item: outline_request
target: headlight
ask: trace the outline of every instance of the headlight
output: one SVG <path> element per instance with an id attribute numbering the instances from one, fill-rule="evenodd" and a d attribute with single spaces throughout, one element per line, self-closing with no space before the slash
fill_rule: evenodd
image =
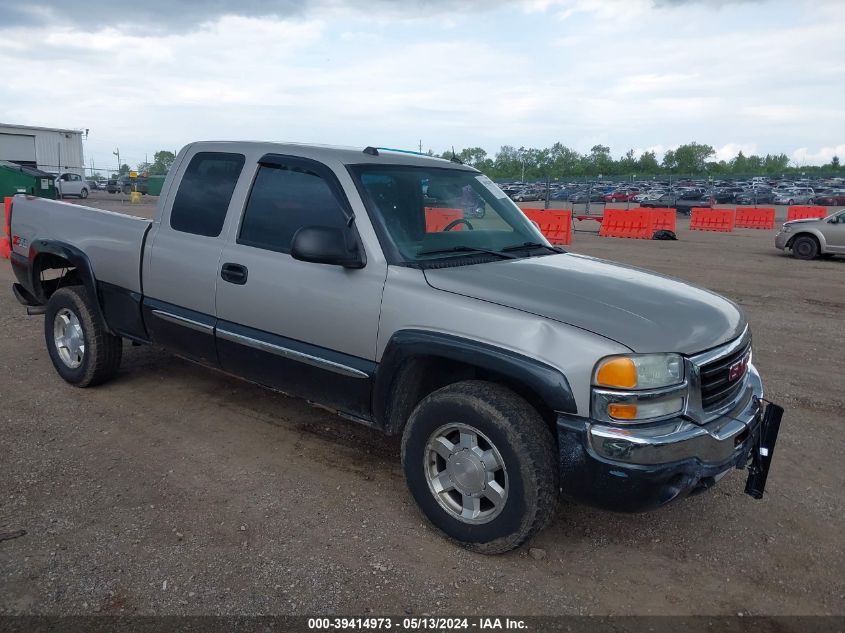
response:
<path id="1" fill-rule="evenodd" d="M 683 358 L 677 354 L 635 354 L 620 356 L 613 356 L 602 359 L 596 366 L 593 377 L 592 402 L 592 418 L 616 424 L 627 424 L 643 422 L 678 414 L 683 412 L 688 392 L 688 386 L 685 380 Z"/>
<path id="2" fill-rule="evenodd" d="M 792 227 L 790 225 L 784 224 L 782 227 L 782 232 L 787 233 L 792 231 Z"/>
<path id="3" fill-rule="evenodd" d="M 613 356 L 604 359 L 598 363 L 594 375 L 594 384 L 598 386 L 622 389 L 653 389 L 681 383 L 684 377 L 682 356 L 675 354 L 645 354 L 641 355 Z"/>

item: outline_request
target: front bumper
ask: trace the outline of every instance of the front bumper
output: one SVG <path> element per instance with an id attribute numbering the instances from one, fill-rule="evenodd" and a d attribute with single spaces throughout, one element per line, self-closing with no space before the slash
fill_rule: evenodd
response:
<path id="1" fill-rule="evenodd" d="M 631 427 L 611 427 L 597 421 L 559 413 L 557 424 L 560 454 L 561 487 L 563 495 L 580 502 L 614 511 L 637 512 L 652 509 L 672 501 L 707 489 L 732 468 L 745 468 L 758 436 L 764 408 L 760 400 L 763 394 L 762 383 L 756 369 L 750 364 L 746 389 L 733 408 L 701 426 L 681 417 L 651 425 Z"/>
<path id="2" fill-rule="evenodd" d="M 790 232 L 788 233 L 781 230 L 776 234 L 775 239 L 775 247 L 781 250 L 785 250 L 788 242 L 793 233 Z"/>

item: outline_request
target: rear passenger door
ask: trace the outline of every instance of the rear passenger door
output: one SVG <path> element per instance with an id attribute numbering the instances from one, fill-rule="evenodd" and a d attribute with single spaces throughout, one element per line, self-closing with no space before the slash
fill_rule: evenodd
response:
<path id="1" fill-rule="evenodd" d="M 189 150 L 179 164 L 174 182 L 179 184 L 176 191 L 168 191 L 160 217 L 152 227 L 146 243 L 143 270 L 144 320 L 152 340 L 181 355 L 211 365 L 218 365 L 214 338 L 215 302 L 220 258 L 224 240 L 223 229 L 228 210 L 242 174 L 245 160 L 244 154 L 220 151 L 206 151 Z"/>
<path id="2" fill-rule="evenodd" d="M 290 156 L 268 155 L 261 158 L 240 223 L 231 223 L 231 234 L 223 248 L 217 288 L 217 347 L 222 369 L 360 417 L 368 417 L 381 300 L 387 265 L 370 258 L 364 268 L 356 269 L 294 260 L 289 253 L 294 233 L 303 226 L 343 227 L 349 223 L 352 213 L 345 191 L 332 170 L 318 161 Z"/>

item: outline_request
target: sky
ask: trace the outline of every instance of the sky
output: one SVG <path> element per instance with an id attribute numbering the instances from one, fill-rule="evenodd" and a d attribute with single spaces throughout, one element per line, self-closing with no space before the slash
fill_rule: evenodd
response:
<path id="1" fill-rule="evenodd" d="M 87 166 L 116 166 L 115 149 L 133 167 L 160 149 L 176 150 L 194 140 L 271 140 L 435 150 L 480 146 L 492 154 L 502 145 L 546 147 L 558 142 L 585 153 L 595 144 L 608 145 L 616 158 L 628 150 L 664 152 L 692 140 L 714 146 L 717 159 L 729 160 L 738 153 L 786 153 L 796 165 L 823 164 L 845 152 L 845 0 L 239 0 L 153 0 L 118 6 L 104 0 L 0 0 L 0 122 L 90 130 L 84 143 Z"/>

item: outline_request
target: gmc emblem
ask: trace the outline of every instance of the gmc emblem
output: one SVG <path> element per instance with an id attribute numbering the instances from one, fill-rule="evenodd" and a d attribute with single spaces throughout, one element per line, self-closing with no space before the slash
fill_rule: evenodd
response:
<path id="1" fill-rule="evenodd" d="M 729 382 L 733 382 L 743 377 L 747 370 L 750 356 L 750 354 L 746 354 L 744 357 L 729 367 L 729 373 L 728 378 Z"/>

